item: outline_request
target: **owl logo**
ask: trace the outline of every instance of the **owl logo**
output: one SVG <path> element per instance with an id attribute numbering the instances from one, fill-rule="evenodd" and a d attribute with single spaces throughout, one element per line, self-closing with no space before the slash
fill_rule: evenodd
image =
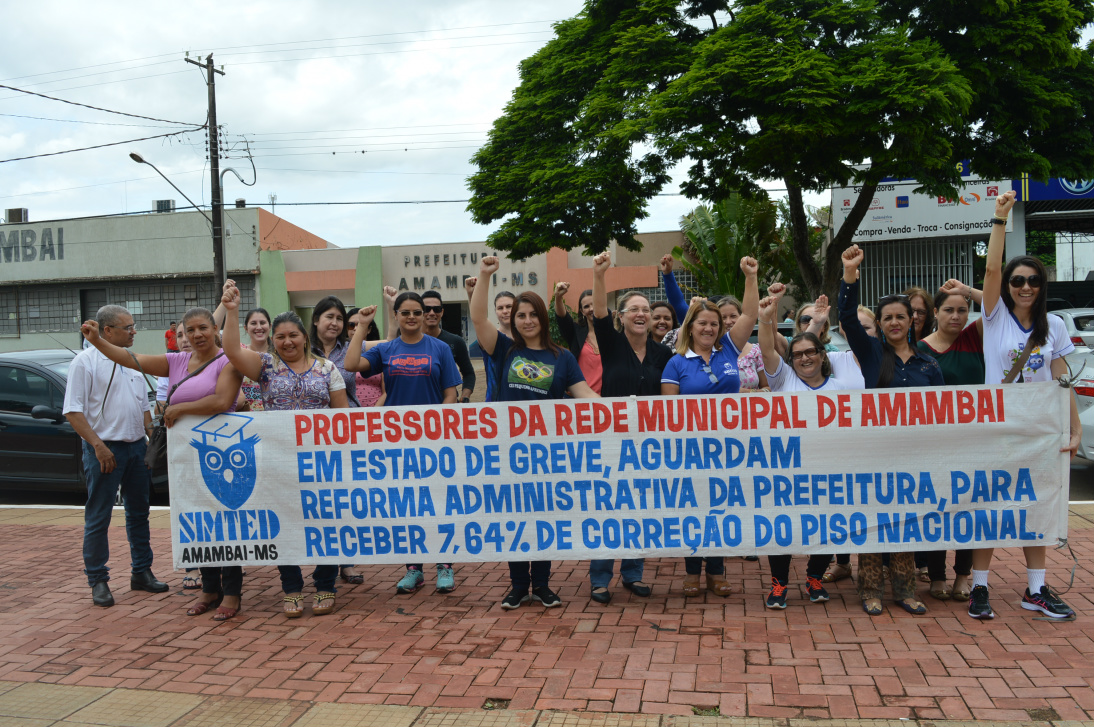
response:
<path id="1" fill-rule="evenodd" d="M 201 441 L 192 438 L 190 445 L 198 451 L 201 474 L 209 490 L 220 503 L 233 510 L 240 508 L 250 498 L 256 484 L 257 474 L 255 445 L 260 441 L 257 434 L 244 439 L 243 429 L 252 421 L 252 417 L 236 414 L 219 414 L 200 423 L 191 430 L 201 435 Z"/>

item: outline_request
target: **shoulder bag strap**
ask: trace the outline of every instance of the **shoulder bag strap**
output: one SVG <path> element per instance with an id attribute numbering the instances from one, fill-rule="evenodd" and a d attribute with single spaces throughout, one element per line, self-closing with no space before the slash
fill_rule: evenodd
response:
<path id="1" fill-rule="evenodd" d="M 176 389 L 191 378 L 199 374 L 207 367 L 221 357 L 225 355 L 223 351 L 221 352 L 193 372 L 189 374 L 172 387 L 169 392 L 164 406 L 169 406 L 171 397 Z"/>
<path id="2" fill-rule="evenodd" d="M 1027 341 L 1020 355 L 1015 361 L 1011 369 L 1004 378 L 1002 383 L 1008 384 L 1013 382 L 1018 376 L 1021 371 L 1024 367 L 1034 347 L 1032 341 L 1032 335 Z"/>

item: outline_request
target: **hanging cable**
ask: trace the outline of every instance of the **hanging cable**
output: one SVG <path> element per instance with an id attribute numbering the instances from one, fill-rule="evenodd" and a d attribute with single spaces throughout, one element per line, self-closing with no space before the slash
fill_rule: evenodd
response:
<path id="1" fill-rule="evenodd" d="M 52 156 L 125 144 L 161 138 L 173 137 L 179 135 L 203 130 L 205 127 L 195 127 L 195 128 L 164 134 L 97 145 L 74 149 L 7 159 L 0 160 L 0 164 L 16 161 L 32 159 Z"/>
<path id="2" fill-rule="evenodd" d="M 49 96 L 39 93 L 2 84 L 0 84 L 0 88 L 6 89 L 63 103 L 82 107 L 94 110 L 129 117 L 178 125 L 197 126 L 192 122 L 181 122 L 146 116 L 117 111 Z"/>

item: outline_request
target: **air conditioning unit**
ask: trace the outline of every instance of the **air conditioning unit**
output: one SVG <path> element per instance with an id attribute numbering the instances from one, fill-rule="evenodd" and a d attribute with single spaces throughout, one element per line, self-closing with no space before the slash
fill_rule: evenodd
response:
<path id="1" fill-rule="evenodd" d="M 174 212 L 176 205 L 175 200 L 171 199 L 166 200 L 155 200 L 155 209 L 157 213 L 165 213 Z"/>
<path id="2" fill-rule="evenodd" d="M 29 222 L 28 208 L 13 208 L 6 210 L 6 215 L 5 215 L 7 223 L 24 223 Z"/>

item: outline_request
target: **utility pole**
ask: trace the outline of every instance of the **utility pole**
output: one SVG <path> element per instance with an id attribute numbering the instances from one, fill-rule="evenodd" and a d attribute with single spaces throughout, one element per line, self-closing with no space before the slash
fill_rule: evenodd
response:
<path id="1" fill-rule="evenodd" d="M 206 58 L 204 64 L 186 57 L 186 61 L 199 67 L 205 69 L 208 89 L 208 112 L 209 154 L 211 174 L 212 234 L 213 238 L 213 275 L 216 288 L 214 294 L 218 293 L 226 280 L 223 228 L 223 207 L 219 161 L 218 127 L 216 117 L 215 74 L 224 75 L 224 71 L 213 68 L 213 56 L 211 52 Z"/>

